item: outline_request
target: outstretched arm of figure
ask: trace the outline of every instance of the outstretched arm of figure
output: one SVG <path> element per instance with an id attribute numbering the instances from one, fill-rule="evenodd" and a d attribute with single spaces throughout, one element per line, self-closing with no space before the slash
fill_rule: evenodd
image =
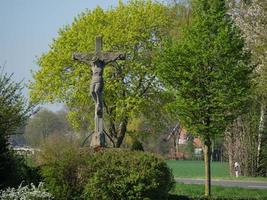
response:
<path id="1" fill-rule="evenodd" d="M 77 53 L 74 53 L 73 55 L 73 59 L 87 64 L 91 64 L 91 62 L 94 56 L 94 54 Z"/>
<path id="2" fill-rule="evenodd" d="M 113 62 L 117 60 L 125 60 L 125 54 L 120 52 L 115 53 L 113 52 L 105 52 L 107 53 L 102 53 L 101 57 L 101 61 L 102 59 L 106 65 L 107 64 Z"/>

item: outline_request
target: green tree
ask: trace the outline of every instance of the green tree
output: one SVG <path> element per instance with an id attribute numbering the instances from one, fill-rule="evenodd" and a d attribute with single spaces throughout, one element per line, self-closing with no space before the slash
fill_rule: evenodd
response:
<path id="1" fill-rule="evenodd" d="M 178 40 L 173 42 L 162 54 L 160 59 L 162 63 L 158 74 L 164 82 L 176 95 L 176 100 L 173 107 L 176 111 L 183 127 L 192 133 L 201 136 L 204 146 L 205 172 L 206 176 L 205 191 L 205 195 L 209 196 L 211 192 L 210 183 L 211 178 L 210 169 L 211 145 L 211 140 L 217 136 L 223 134 L 228 124 L 232 122 L 243 110 L 249 96 L 250 81 L 249 76 L 252 70 L 249 66 L 250 56 L 244 49 L 244 42 L 241 37 L 240 32 L 233 23 L 227 12 L 224 0 L 214 1 L 210 0 L 193 1 L 192 8 L 193 10 L 191 23 L 182 30 L 182 37 Z"/>
<path id="2" fill-rule="evenodd" d="M 32 146 L 40 146 L 40 144 L 52 134 L 66 135 L 73 131 L 72 130 L 66 118 L 66 112 L 62 111 L 55 113 L 51 111 L 44 109 L 42 110 L 41 110 L 32 117 L 29 121 L 26 127 L 25 133 L 25 137 L 27 141 L 28 144 Z"/>
<path id="3" fill-rule="evenodd" d="M 87 52 L 94 51 L 95 37 L 98 35 L 102 35 L 104 39 L 104 51 L 118 51 L 125 52 L 127 56 L 126 61 L 122 61 L 106 67 L 104 75 L 105 83 L 104 97 L 105 119 L 108 134 L 114 147 L 118 147 L 122 144 L 127 128 L 128 123 L 131 119 L 132 115 L 142 111 L 141 106 L 144 102 L 153 102 L 152 94 L 162 89 L 155 75 L 156 64 L 152 62 L 156 49 L 161 48 L 163 39 L 168 33 L 171 20 L 168 9 L 165 5 L 151 1 L 142 1 L 132 0 L 125 4 L 120 1 L 118 7 L 110 9 L 106 11 L 98 7 L 92 11 L 85 11 L 76 18 L 71 26 L 67 26 L 59 30 L 59 36 L 53 42 L 48 53 L 44 54 L 39 58 L 38 63 L 40 69 L 34 73 L 34 81 L 30 84 L 31 94 L 31 101 L 41 103 L 60 101 L 66 103 L 70 110 L 70 117 L 73 123 L 76 127 L 80 127 L 83 120 L 93 121 L 94 104 L 89 92 L 91 75 L 90 67 L 73 61 L 71 56 L 75 52 Z"/>
<path id="4" fill-rule="evenodd" d="M 267 157 L 263 156 L 266 155 L 263 151 L 267 151 L 267 91 L 267 58 L 266 54 L 267 44 L 267 2 L 264 0 L 258 0 L 232 2 L 232 15 L 238 25 L 242 31 L 246 42 L 246 46 L 251 50 L 252 54 L 253 61 L 257 67 L 253 72 L 257 75 L 254 79 L 256 84 L 254 88 L 255 96 L 255 101 L 260 103 L 260 110 L 258 130 L 258 134 L 257 139 L 258 139 L 257 154 L 257 166 L 259 174 L 265 176 L 267 175 Z"/>
<path id="5" fill-rule="evenodd" d="M 8 140 L 10 135 L 16 134 L 18 129 L 25 126 L 27 120 L 30 115 L 32 110 L 32 106 L 27 106 L 26 102 L 21 92 L 22 88 L 20 83 L 15 83 L 12 79 L 12 75 L 8 75 L 2 72 L 0 74 L 0 162 L 1 160 L 0 167 L 0 188 L 7 186 L 12 186 L 20 181 L 22 181 L 20 175 L 16 170 L 16 158 L 17 162 L 21 162 L 12 154 L 8 147 Z"/>
<path id="6" fill-rule="evenodd" d="M 144 102 L 141 108 L 143 113 L 138 113 L 134 116 L 132 118 L 128 125 L 127 132 L 127 136 L 129 136 L 125 142 L 129 148 L 135 139 L 139 140 L 143 145 L 146 151 L 158 153 L 162 155 L 166 154 L 168 151 L 167 146 L 169 145 L 165 142 L 163 142 L 166 137 L 166 131 L 173 127 L 177 122 L 177 116 L 170 113 L 168 109 L 168 105 L 174 100 L 173 94 L 168 91 L 161 91 L 153 94 L 153 103 L 149 102 Z"/>

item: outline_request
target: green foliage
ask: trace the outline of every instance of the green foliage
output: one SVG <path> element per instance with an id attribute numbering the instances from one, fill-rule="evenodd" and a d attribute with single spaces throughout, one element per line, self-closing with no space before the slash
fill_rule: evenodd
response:
<path id="1" fill-rule="evenodd" d="M 48 189 L 53 195 L 56 199 L 61 200 L 70 199 L 74 199 L 82 193 L 83 187 L 82 183 L 79 179 L 79 168 L 84 165 L 85 157 L 80 154 L 77 144 L 61 136 L 61 137 L 52 136 L 47 139 L 43 145 L 42 150 L 38 156 L 38 162 L 41 167 L 41 173 Z"/>
<path id="2" fill-rule="evenodd" d="M 92 153 L 79 149 L 69 142 L 54 141 L 46 145 L 41 154 L 42 172 L 45 181 L 50 192 L 54 195 L 56 199 L 101 199 L 105 200 L 122 199 L 132 199 L 136 200 L 141 199 L 162 200 L 167 199 L 168 193 L 173 184 L 173 177 L 170 170 L 167 166 L 163 159 L 158 156 L 138 151 L 134 151 L 107 149 L 96 153 Z"/>
<path id="3" fill-rule="evenodd" d="M 0 184 L 0 188 L 5 188 L 9 186 L 11 187 L 15 187 L 21 184 L 21 183 L 26 184 L 34 183 L 35 184 L 39 183 L 41 181 L 41 177 L 38 168 L 28 166 L 23 156 L 17 155 L 13 152 L 9 151 L 4 154 L 0 155 L 1 162 L 0 171 L 1 169 L 0 180 L 1 180 Z"/>
<path id="4" fill-rule="evenodd" d="M 110 150 L 101 152 L 92 155 L 92 169 L 96 172 L 89 172 L 89 179 L 85 189 L 85 197 L 88 199 L 111 199 L 129 199 L 136 200 L 140 199 L 162 200 L 167 199 L 168 193 L 172 186 L 173 180 L 171 172 L 164 161 L 159 157 L 147 153 L 137 152 L 133 152 L 122 150 Z"/>
<path id="5" fill-rule="evenodd" d="M 174 194 L 177 194 L 171 196 L 170 200 L 223 200 L 263 200 L 267 198 L 267 194 L 266 190 L 260 189 L 250 189 L 235 187 L 212 186 L 212 190 L 214 191 L 214 195 L 212 197 L 208 198 L 204 197 L 203 194 L 203 185 L 192 185 L 184 184 L 180 183 L 182 184 L 176 184 L 176 186 L 174 190 L 173 191 Z"/>
<path id="6" fill-rule="evenodd" d="M 139 140 L 135 139 L 133 142 L 132 147 L 131 145 L 131 150 L 134 151 L 144 151 L 143 145 L 142 144 Z"/>
<path id="7" fill-rule="evenodd" d="M 104 75 L 105 83 L 105 111 L 107 128 L 116 146 L 120 146 L 125 134 L 124 130 L 119 128 L 126 126 L 132 115 L 142 111 L 142 104 L 145 102 L 153 102 L 152 94 L 156 91 L 160 92 L 162 88 L 160 87 L 158 79 L 155 78 L 155 70 L 157 66 L 152 62 L 154 53 L 162 46 L 164 38 L 168 35 L 171 19 L 168 13 L 168 8 L 163 4 L 148 0 L 136 1 L 138 0 L 130 0 L 127 4 L 119 3 L 118 7 L 104 10 L 99 7 L 91 11 L 84 12 L 77 17 L 71 25 L 63 28 L 59 31 L 59 35 L 53 42 L 48 53 L 44 54 L 39 58 L 38 63 L 40 69 L 34 73 L 34 82 L 30 83 L 31 95 L 31 100 L 38 103 L 59 101 L 66 103 L 70 110 L 70 117 L 74 126 L 79 128 L 84 120 L 90 121 L 93 117 L 93 101 L 89 94 L 91 74 L 90 67 L 72 60 L 72 54 L 75 52 L 90 52 L 94 51 L 95 39 L 96 35 L 102 35 L 104 39 L 104 51 L 120 51 L 126 53 L 128 59 L 106 67 Z M 124 126 L 118 126 L 123 122 Z"/>
<path id="8" fill-rule="evenodd" d="M 21 92 L 22 90 L 21 83 L 16 83 L 12 81 L 12 75 L 8 75 L 1 72 L 0 75 L 0 132 L 1 136 L 5 137 L 9 135 L 15 134 L 17 129 L 24 126 L 29 116 L 30 116 L 32 107 L 28 106 Z"/>
<path id="9" fill-rule="evenodd" d="M 40 146 L 44 141 L 48 137 L 53 134 L 57 134 L 61 135 L 69 133 L 71 130 L 70 126 L 66 118 L 67 113 L 64 111 L 60 111 L 56 113 L 53 112 L 45 109 L 42 109 L 32 117 L 30 118 L 25 130 L 25 137 L 28 145 L 33 146 Z"/>
<path id="10" fill-rule="evenodd" d="M 195 1 L 193 5 L 193 14 L 192 23 L 183 28 L 183 36 L 178 40 L 173 42 L 163 53 L 160 58 L 162 62 L 160 69 L 158 73 L 167 86 L 173 90 L 176 94 L 176 100 L 174 108 L 183 124 L 187 129 L 202 136 L 213 136 L 217 134 L 222 134 L 227 124 L 243 111 L 244 105 L 249 96 L 249 90 L 250 86 L 249 77 L 251 69 L 248 65 L 250 56 L 244 49 L 244 43 L 239 31 L 234 25 L 231 20 L 226 14 L 226 8 L 223 0 L 217 1 L 206 1 Z"/>
<path id="11" fill-rule="evenodd" d="M 263 0 L 251 0 L 249 1 L 233 1 L 231 5 L 231 13 L 236 23 L 242 31 L 244 37 L 246 42 L 247 48 L 249 48 L 252 53 L 252 60 L 256 67 L 254 71 L 255 76 L 253 80 L 255 84 L 253 88 L 253 92 L 255 96 L 253 98 L 254 101 L 251 105 L 251 110 L 255 109 L 254 103 L 258 104 L 260 101 L 261 109 L 259 117 L 260 119 L 258 123 L 258 130 L 254 131 L 252 130 L 249 134 L 249 141 L 257 139 L 257 146 L 255 150 L 248 145 L 245 145 L 253 151 L 257 153 L 256 163 L 253 167 L 249 167 L 250 174 L 255 174 L 255 169 L 255 165 L 256 165 L 258 174 L 257 175 L 263 176 L 267 176 L 267 159 L 265 151 L 266 151 L 267 125 L 267 84 L 267 59 L 266 55 L 267 45 L 267 22 L 266 24 L 267 16 L 267 1 Z M 250 122 L 250 120 L 244 123 L 245 124 Z M 258 135 L 255 136 L 256 131 Z M 246 164 L 249 166 L 251 164 Z"/>
<path id="12" fill-rule="evenodd" d="M 267 2 L 264 0 L 251 0 L 247 1 L 243 1 L 237 2 L 231 4 L 232 8 L 231 13 L 236 23 L 242 31 L 244 37 L 246 42 L 247 47 L 251 50 L 253 62 L 257 65 L 257 70 L 253 71 L 257 75 L 254 80 L 256 83 L 255 88 L 254 86 L 255 93 L 261 101 L 266 101 L 267 93 L 266 87 L 267 85 L 267 61 L 266 57 L 267 41 L 267 22 L 266 24 L 267 17 L 266 12 Z"/>
<path id="13" fill-rule="evenodd" d="M 128 124 L 126 141 L 124 143 L 130 148 L 134 140 L 137 139 L 142 142 L 142 144 L 148 152 L 156 152 L 162 155 L 166 155 L 168 152 L 168 143 L 162 142 L 166 136 L 166 130 L 168 130 L 177 123 L 178 120 L 176 115 L 172 115 L 168 110 L 168 104 L 172 102 L 174 98 L 173 94 L 169 91 L 163 91 L 152 94 L 153 96 L 154 102 L 152 103 L 149 101 L 143 103 L 141 110 L 146 114 L 140 114 L 138 113 L 132 117 Z"/>
<path id="14" fill-rule="evenodd" d="M 21 181 L 25 178 L 26 181 L 25 175 L 27 170 L 27 166 L 24 162 L 23 158 L 19 157 L 9 150 L 8 143 L 8 139 L 10 135 L 15 134 L 18 129 L 24 127 L 26 121 L 31 113 L 32 107 L 28 106 L 25 101 L 21 92 L 22 88 L 20 83 L 16 83 L 12 81 L 12 75 L 8 75 L 1 72 L 0 75 L 0 158 L 1 162 L 0 167 L 0 188 L 11 186 L 15 186 L 19 185 Z"/>
<path id="15" fill-rule="evenodd" d="M 250 59 L 250 54 L 244 50 L 244 41 L 241 36 L 239 29 L 237 29 L 231 19 L 227 14 L 225 0 L 220 0 L 216 1 L 210 0 L 197 0 L 192 3 L 193 12 L 191 23 L 183 29 L 180 39 L 174 41 L 163 51 L 158 61 L 162 63 L 159 69 L 158 74 L 167 87 L 174 91 L 176 95 L 176 99 L 172 110 L 177 113 L 183 127 L 194 134 L 201 136 L 204 146 L 204 152 L 206 174 L 206 178 L 210 180 L 210 165 L 211 139 L 223 134 L 227 126 L 242 113 L 244 112 L 250 93 L 250 75 L 253 70 L 249 67 Z M 210 183 L 208 180 L 205 190 L 205 195 L 210 195 Z"/>

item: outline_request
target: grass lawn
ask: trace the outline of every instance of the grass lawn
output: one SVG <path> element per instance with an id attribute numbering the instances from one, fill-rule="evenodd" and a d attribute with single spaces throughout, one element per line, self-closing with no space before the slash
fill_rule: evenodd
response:
<path id="1" fill-rule="evenodd" d="M 204 161 L 194 161 L 174 160 L 169 160 L 167 161 L 166 161 L 168 165 L 172 170 L 175 177 L 192 178 L 203 178 L 204 176 Z M 223 163 L 219 162 L 212 162 L 211 165 L 212 177 L 221 178 L 229 176 L 228 163 L 224 162 Z"/>
<path id="2" fill-rule="evenodd" d="M 234 187 L 228 188 L 230 187 L 212 186 L 212 197 L 214 197 L 214 199 L 241 199 L 266 200 L 267 198 L 267 190 L 255 189 L 245 189 Z M 203 197 L 204 193 L 204 185 L 188 185 L 180 183 L 175 185 L 176 186 L 172 194 L 175 194 L 181 196 L 187 196 L 193 198 L 199 197 Z"/>
<path id="3" fill-rule="evenodd" d="M 204 161 L 194 161 L 174 160 L 168 160 L 166 161 L 168 165 L 171 169 L 172 169 L 174 177 L 189 178 L 204 178 Z M 211 165 L 211 174 L 213 179 L 232 179 L 236 180 L 253 181 L 267 181 L 267 178 L 259 177 L 241 177 L 237 178 L 229 176 L 228 162 L 212 162 Z"/>

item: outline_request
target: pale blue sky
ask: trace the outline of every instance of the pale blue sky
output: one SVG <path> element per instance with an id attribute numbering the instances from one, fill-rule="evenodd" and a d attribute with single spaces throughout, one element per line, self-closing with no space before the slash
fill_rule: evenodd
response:
<path id="1" fill-rule="evenodd" d="M 86 9 L 93 9 L 98 5 L 105 9 L 111 6 L 116 6 L 119 0 L 0 0 L 0 66 L 5 65 L 5 71 L 8 73 L 14 73 L 14 77 L 15 81 L 20 81 L 24 79 L 25 84 L 31 77 L 31 70 L 36 70 L 39 68 L 35 63 L 36 58 L 48 50 L 53 38 L 57 37 L 57 31 L 63 26 L 72 22 L 73 18 Z M 59 106 L 49 106 L 53 110 L 57 110 Z M 27 89 L 23 92 L 27 97 Z M 127 0 L 123 0 L 125 3 Z"/>

